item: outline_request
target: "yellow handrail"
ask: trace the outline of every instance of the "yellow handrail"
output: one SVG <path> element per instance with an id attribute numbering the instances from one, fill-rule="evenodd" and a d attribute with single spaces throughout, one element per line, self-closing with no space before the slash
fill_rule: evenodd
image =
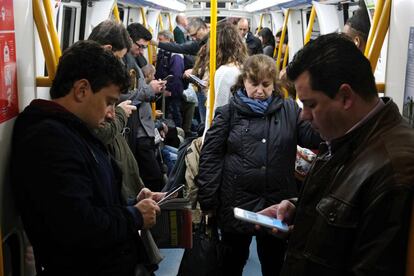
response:
<path id="1" fill-rule="evenodd" d="M 172 33 L 173 32 L 173 28 L 172 24 L 171 17 L 170 13 L 167 14 L 169 25 L 169 29 Z"/>
<path id="2" fill-rule="evenodd" d="M 282 66 L 282 69 L 286 67 L 288 59 L 289 51 L 289 47 L 290 46 L 286 45 L 286 49 L 285 51 L 284 58 Z"/>
<path id="3" fill-rule="evenodd" d="M 290 12 L 290 9 L 287 9 L 285 15 L 282 31 L 278 48 L 278 53 L 276 63 L 277 68 L 277 72 L 279 72 L 280 68 L 281 58 L 283 45 L 285 38 L 287 27 L 288 20 Z"/>
<path id="4" fill-rule="evenodd" d="M 163 19 L 161 13 L 160 13 L 158 18 L 159 22 L 159 26 L 161 30 L 164 30 Z"/>
<path id="5" fill-rule="evenodd" d="M 52 83 L 52 80 L 48 77 L 36 77 L 36 83 L 37 87 L 51 87 Z"/>
<path id="6" fill-rule="evenodd" d="M 372 42 L 375 35 L 378 24 L 379 21 L 381 16 L 384 5 L 384 0 L 377 0 L 377 3 L 375 7 L 374 15 L 372 25 L 370 29 L 369 35 L 367 40 L 366 47 L 364 53 L 367 58 L 369 51 L 369 50 L 371 47 Z"/>
<path id="7" fill-rule="evenodd" d="M 33 0 L 33 13 L 34 19 L 38 32 L 44 56 L 48 74 L 51 79 L 54 79 L 56 73 L 57 63 L 56 56 L 53 51 L 53 49 L 50 43 L 48 35 L 44 18 L 40 8 L 39 0 Z"/>
<path id="8" fill-rule="evenodd" d="M 216 29 L 217 25 L 217 0 L 211 0 L 210 24 L 210 49 L 209 72 L 209 76 L 210 82 L 208 100 L 209 98 L 209 118 L 208 118 L 210 125 L 213 118 L 214 108 L 215 96 L 214 79 L 216 68 L 216 42 L 217 36 L 216 38 L 217 33 Z"/>
<path id="9" fill-rule="evenodd" d="M 140 11 L 142 20 L 143 23 L 142 23 L 145 28 L 147 28 L 152 34 L 152 32 L 147 24 L 146 16 L 143 7 L 140 7 Z M 151 45 L 148 45 L 147 52 L 148 50 L 148 63 L 151 64 L 152 64 L 152 52 Z M 151 103 L 152 114 L 152 118 L 155 119 L 156 117 L 156 103 L 154 102 Z"/>
<path id="10" fill-rule="evenodd" d="M 119 23 L 121 22 L 120 17 L 119 11 L 117 3 L 114 4 L 113 13 L 114 17 L 116 22 Z"/>
<path id="11" fill-rule="evenodd" d="M 312 6 L 311 12 L 310 15 L 309 22 L 305 37 L 304 44 L 305 45 L 309 42 L 312 34 L 313 28 L 314 23 L 316 15 L 316 10 L 315 6 Z"/>
<path id="12" fill-rule="evenodd" d="M 261 14 L 260 17 L 259 26 L 258 27 L 258 31 L 256 32 L 260 32 L 260 31 L 262 28 L 264 14 Z"/>
<path id="13" fill-rule="evenodd" d="M 51 39 L 55 57 L 57 63 L 61 55 L 61 51 L 60 44 L 59 42 L 57 33 L 53 19 L 52 12 L 52 8 L 50 2 L 50 0 L 43 0 L 43 3 L 47 20 L 47 25 L 50 35 Z"/>
<path id="14" fill-rule="evenodd" d="M 383 43 L 387 32 L 389 27 L 390 18 L 391 10 L 391 0 L 386 0 L 380 18 L 377 29 L 375 31 L 371 46 L 368 53 L 367 57 L 370 61 L 373 73 L 374 72 L 375 72 L 376 67 Z"/>

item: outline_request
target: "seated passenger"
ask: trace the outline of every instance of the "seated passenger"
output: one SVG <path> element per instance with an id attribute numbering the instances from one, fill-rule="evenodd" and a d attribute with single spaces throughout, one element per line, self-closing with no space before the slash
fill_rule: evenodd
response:
<path id="1" fill-rule="evenodd" d="M 148 84 L 153 80 L 155 79 L 155 74 L 156 70 L 154 66 L 152 64 L 148 64 L 143 67 L 142 66 L 142 71 L 145 79 L 145 83 Z"/>
<path id="2" fill-rule="evenodd" d="M 168 76 L 170 76 L 166 84 L 165 103 L 165 107 L 166 117 L 172 119 L 174 122 L 176 127 L 182 127 L 181 103 L 183 99 L 183 81 L 182 77 L 184 72 L 184 62 L 182 54 L 173 53 L 160 49 L 159 49 L 157 57 L 156 72 L 155 77 L 158 79 L 164 79 Z M 173 39 L 173 34 L 168 31 L 160 31 L 158 34 L 158 40 L 161 42 L 171 42 Z"/>
<path id="3" fill-rule="evenodd" d="M 95 42 L 89 41 L 79 41 L 64 51 L 59 63 L 50 91 L 51 101 L 36 99 L 20 114 L 15 122 L 12 141 L 11 175 L 17 206 L 21 213 L 24 227 L 34 250 L 38 275 L 133 275 L 138 264 L 144 261 L 141 252 L 143 248 L 137 231 L 154 225 L 159 208 L 154 200 L 150 198 L 144 199 L 131 206 L 126 206 L 121 194 L 121 175 L 118 168 L 111 160 L 104 146 L 90 131 L 103 125 L 108 112 L 112 111 L 121 94 L 127 90 L 129 79 L 124 67 L 118 58 Z"/>

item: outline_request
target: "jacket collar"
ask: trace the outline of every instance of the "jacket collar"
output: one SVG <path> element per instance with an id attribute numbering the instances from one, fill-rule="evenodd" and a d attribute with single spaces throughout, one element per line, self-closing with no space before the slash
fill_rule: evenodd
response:
<path id="1" fill-rule="evenodd" d="M 238 96 L 236 92 L 232 98 L 231 97 L 230 103 L 237 109 L 240 114 L 245 115 L 251 117 L 262 117 L 263 115 L 256 113 L 253 112 L 248 105 L 241 100 L 239 96 Z M 277 95 L 276 94 L 273 98 L 272 102 L 270 103 L 268 108 L 266 112 L 265 111 L 265 116 L 267 116 L 274 113 L 280 109 L 283 106 L 284 100 L 281 96 Z"/>
<path id="2" fill-rule="evenodd" d="M 355 148 L 359 146 L 363 143 L 371 139 L 375 134 L 382 129 L 387 129 L 392 126 L 400 122 L 401 122 L 402 118 L 400 114 L 397 106 L 390 97 L 384 97 L 379 99 L 384 102 L 385 105 L 380 111 L 364 122 L 355 129 L 349 132 L 342 137 L 331 141 L 329 144 L 332 155 L 341 147 L 345 144 L 350 144 L 351 148 Z"/>

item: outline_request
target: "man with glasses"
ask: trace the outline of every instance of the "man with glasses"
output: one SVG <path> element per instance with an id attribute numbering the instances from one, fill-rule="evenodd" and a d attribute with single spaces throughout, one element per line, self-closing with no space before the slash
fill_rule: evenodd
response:
<path id="1" fill-rule="evenodd" d="M 138 112 L 133 113 L 128 121 L 128 126 L 131 130 L 127 135 L 127 139 L 138 163 L 140 170 L 142 179 L 146 187 L 153 191 L 160 192 L 164 184 L 162 171 L 155 155 L 155 143 L 154 139 L 155 135 L 154 131 L 155 127 L 152 115 L 151 102 L 155 100 L 155 95 L 161 93 L 165 88 L 165 81 L 157 80 L 153 80 L 148 84 L 145 83 L 145 78 L 141 69 L 135 61 L 135 57 L 142 55 L 147 47 L 149 42 L 152 38 L 151 34 L 141 23 L 132 23 L 126 28 L 133 43 L 129 53 L 123 58 L 126 64 L 133 84 L 126 98 L 132 100 L 132 104 L 137 106 Z"/>

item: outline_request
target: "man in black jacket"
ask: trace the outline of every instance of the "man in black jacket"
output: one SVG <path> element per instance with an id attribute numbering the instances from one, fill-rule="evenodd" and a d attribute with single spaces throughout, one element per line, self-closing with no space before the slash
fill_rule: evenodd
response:
<path id="1" fill-rule="evenodd" d="M 249 56 L 250 55 L 259 54 L 263 53 L 262 46 L 260 39 L 254 36 L 250 31 L 250 29 L 248 21 L 246 18 L 242 18 L 237 22 L 237 27 L 239 31 L 240 36 L 242 37 L 245 42 L 248 49 Z"/>
<path id="2" fill-rule="evenodd" d="M 12 141 L 11 176 L 17 204 L 22 216 L 24 226 L 34 250 L 38 275 L 134 275 L 138 263 L 143 262 L 143 247 L 138 235 L 138 230 L 148 228 L 155 224 L 155 217 L 159 208 L 151 198 L 143 199 L 127 207 L 121 196 L 121 174 L 103 145 L 90 131 L 101 126 L 119 98 L 120 94 L 128 89 L 129 77 L 119 59 L 96 42 L 88 41 L 79 41 L 65 51 L 60 59 L 58 69 L 50 91 L 51 101 L 36 99 L 17 118 L 14 128 Z"/>
<path id="3" fill-rule="evenodd" d="M 414 132 L 402 118 L 396 105 L 389 97 L 379 98 L 369 62 L 348 37 L 336 34 L 329 34 L 321 37 L 307 44 L 294 58 L 287 68 L 287 75 L 294 82 L 299 98 L 303 103 L 302 118 L 310 122 L 313 126 L 327 142 L 321 144 L 320 151 L 306 179 L 298 202 L 283 201 L 279 204 L 264 210 L 262 213 L 274 216 L 294 225 L 289 241 L 285 262 L 281 275 L 309 276 L 314 275 L 366 275 L 405 275 L 407 255 L 408 234 L 413 201 L 414 165 Z"/>

